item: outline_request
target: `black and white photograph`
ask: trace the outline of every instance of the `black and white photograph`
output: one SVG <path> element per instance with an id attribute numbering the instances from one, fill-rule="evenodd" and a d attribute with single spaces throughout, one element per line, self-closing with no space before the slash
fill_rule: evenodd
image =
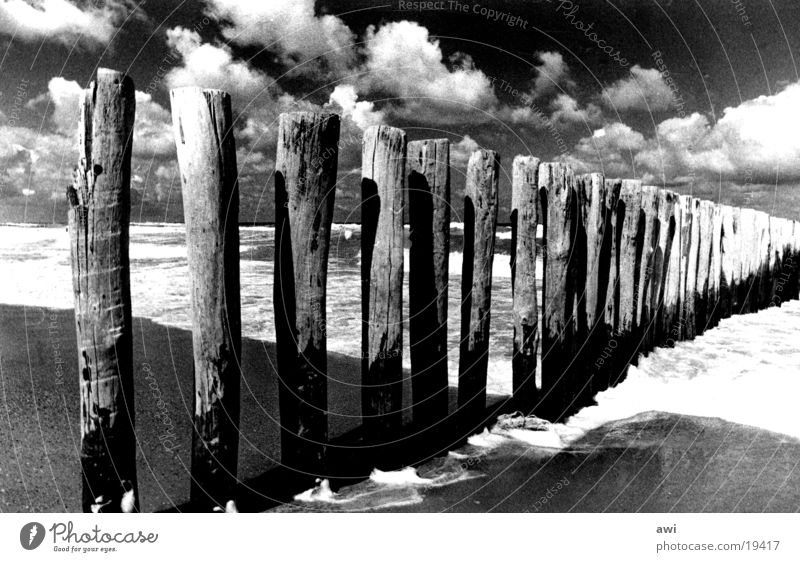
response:
<path id="1" fill-rule="evenodd" d="M 624 559 L 685 558 L 799 560 L 800 543 L 791 544 L 800 508 L 800 1 L 783 0 L 0 0 L 0 558 L 18 560 L 66 555 L 123 560 L 153 556 L 248 557 L 246 547 L 284 558 L 301 552 L 341 560 L 449 556 L 467 559 L 555 556 L 518 541 L 528 538 Z"/>

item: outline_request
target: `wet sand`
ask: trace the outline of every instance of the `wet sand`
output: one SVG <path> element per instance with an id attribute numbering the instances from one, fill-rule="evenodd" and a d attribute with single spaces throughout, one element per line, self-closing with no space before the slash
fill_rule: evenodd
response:
<path id="1" fill-rule="evenodd" d="M 386 485 L 370 481 L 341 489 L 332 501 L 298 502 L 277 509 L 282 512 L 325 511 L 455 512 L 791 512 L 800 510 L 800 440 L 755 428 L 718 419 L 649 412 L 599 427 L 560 451 L 530 445 L 520 440 L 494 436 L 495 448 L 468 446 L 459 450 L 459 458 L 437 459 L 418 468 L 418 477 L 431 480 L 430 484 Z"/>

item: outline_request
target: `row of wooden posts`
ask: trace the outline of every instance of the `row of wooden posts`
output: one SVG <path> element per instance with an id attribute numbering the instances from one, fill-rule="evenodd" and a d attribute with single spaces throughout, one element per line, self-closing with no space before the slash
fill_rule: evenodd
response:
<path id="1" fill-rule="evenodd" d="M 600 174 L 575 176 L 568 166 L 519 155 L 512 163 L 512 191 L 513 399 L 518 408 L 556 421 L 617 380 L 639 353 L 697 335 L 731 314 L 758 310 L 798 296 L 796 265 L 800 248 L 800 224 L 755 211 L 719 205 L 628 180 L 607 180 Z M 407 142 L 404 130 L 378 125 L 365 130 L 362 149 L 362 433 L 365 446 L 399 438 L 402 427 L 402 306 L 405 208 L 410 222 L 409 307 L 413 418 L 416 427 L 434 427 L 448 416 L 447 328 L 450 237 L 450 145 L 445 138 Z M 135 98 L 133 82 L 122 73 L 101 69 L 81 99 L 80 160 L 68 198 L 81 394 L 83 510 L 118 511 L 139 509 L 135 459 L 131 309 L 128 246 L 131 156 Z M 171 91 L 172 116 L 181 180 L 187 237 L 195 379 L 191 501 L 200 508 L 228 504 L 236 495 L 241 340 L 237 168 L 230 95 L 218 90 L 183 88 Z M 340 121 L 336 114 L 299 112 L 280 115 L 275 175 L 275 266 L 274 301 L 282 451 L 282 463 L 311 474 L 323 471 L 328 441 L 326 321 L 327 264 L 337 176 Z M 498 211 L 499 156 L 492 150 L 475 151 L 469 160 L 464 197 L 464 234 L 458 400 L 459 425 L 466 433 L 485 424 L 493 258 Z M 543 253 L 542 314 L 537 301 L 536 259 Z M 535 384 L 538 359 L 542 366 L 540 387 Z M 535 238 L 541 222 L 545 241 Z"/>

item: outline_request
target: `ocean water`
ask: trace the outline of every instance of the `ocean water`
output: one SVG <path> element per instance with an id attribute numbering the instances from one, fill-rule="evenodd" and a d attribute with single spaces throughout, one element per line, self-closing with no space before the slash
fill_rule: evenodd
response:
<path id="1" fill-rule="evenodd" d="M 68 234 L 65 227 L 8 226 L 0 226 L 0 259 L 4 265 L 4 274 L 0 280 L 0 303 L 67 309 L 73 306 Z M 133 315 L 148 318 L 164 325 L 190 329 L 188 281 L 184 226 L 179 224 L 141 224 L 131 226 L 130 243 L 132 307 Z M 359 224 L 333 225 L 328 273 L 327 323 L 338 328 L 328 332 L 328 351 L 360 357 L 361 322 L 360 247 L 361 241 Z M 272 305 L 274 261 L 274 227 L 240 227 L 240 256 L 242 332 L 244 336 L 260 340 L 274 341 L 274 313 Z M 511 393 L 511 287 L 510 254 L 511 232 L 509 227 L 498 227 L 493 275 L 492 333 L 487 391 L 491 394 L 505 395 Z M 457 380 L 460 315 L 463 225 L 454 222 L 451 229 L 450 281 L 448 292 L 450 321 L 448 327 L 450 384 L 455 385 Z M 404 280 L 404 367 L 410 368 L 408 325 L 408 245 L 406 240 L 406 274 Z"/>

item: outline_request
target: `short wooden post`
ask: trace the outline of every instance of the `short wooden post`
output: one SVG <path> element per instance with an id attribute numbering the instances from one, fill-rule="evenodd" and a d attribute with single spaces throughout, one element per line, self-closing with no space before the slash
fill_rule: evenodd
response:
<path id="1" fill-rule="evenodd" d="M 697 271 L 694 286 L 694 312 L 695 316 L 694 329 L 695 335 L 701 335 L 706 329 L 710 310 L 709 305 L 712 300 L 712 246 L 714 238 L 713 225 L 714 204 L 706 200 L 699 200 L 694 209 L 693 236 L 696 226 L 698 247 L 697 260 Z"/>
<path id="2" fill-rule="evenodd" d="M 135 109 L 135 90 L 132 80 L 122 73 L 102 68 L 97 71 L 96 79 L 80 96 L 79 163 L 75 171 L 74 184 L 67 189 L 73 289 L 80 376 L 81 428 L 82 508 L 84 512 L 108 512 L 137 511 L 139 507 L 136 467 L 136 442 L 134 432 L 134 401 L 129 253 L 130 169 Z"/>
<path id="3" fill-rule="evenodd" d="M 654 313 L 652 306 L 654 302 L 652 295 L 656 252 L 660 235 L 660 224 L 658 218 L 658 208 L 660 196 L 659 189 L 654 186 L 643 186 L 642 191 L 641 208 L 644 215 L 644 230 L 642 238 L 642 244 L 640 268 L 637 287 L 636 320 L 637 332 L 641 340 L 639 348 L 641 352 L 645 353 L 652 349 Z"/>
<path id="4" fill-rule="evenodd" d="M 407 158 L 410 235 L 409 268 L 409 326 L 413 413 L 414 424 L 422 428 L 431 427 L 448 415 L 448 355 L 447 337 L 450 236 L 450 171 L 448 138 L 408 142 Z"/>
<path id="5" fill-rule="evenodd" d="M 238 220 L 239 200 L 236 157 L 230 96 L 226 92 L 189 87 L 171 90 L 173 127 L 182 182 L 184 217 L 186 227 L 191 303 L 195 389 L 194 396 L 194 430 L 192 452 L 190 501 L 201 509 L 225 505 L 235 497 L 239 435 L 239 417 L 241 341 Z"/>
<path id="6" fill-rule="evenodd" d="M 571 167 L 560 163 L 540 163 L 538 178 L 542 208 L 543 228 L 545 240 L 542 325 L 542 395 L 544 415 L 553 421 L 560 420 L 572 406 L 579 389 L 574 388 L 572 373 L 575 348 L 576 320 L 574 316 L 574 305 L 576 278 L 575 262 L 577 258 L 572 251 L 578 223 L 578 212 L 574 184 L 574 175 Z"/>
<path id="7" fill-rule="evenodd" d="M 338 115 L 327 113 L 295 112 L 281 114 L 279 118 L 275 181 L 275 245 L 274 304 L 282 453 L 281 464 L 302 472 L 323 474 L 328 436 L 327 395 L 326 298 L 328 257 L 337 178 L 338 150 L 340 120 Z"/>
<path id="8" fill-rule="evenodd" d="M 513 397 L 516 408 L 526 414 L 532 412 L 539 399 L 536 383 L 537 357 L 539 343 L 536 262 L 537 251 L 536 240 L 539 201 L 538 174 L 540 160 L 531 156 L 515 156 L 512 168 L 512 187 L 511 220 L 512 233 L 511 262 L 514 324 L 512 366 Z"/>
<path id="9" fill-rule="evenodd" d="M 464 238 L 461 313 L 461 332 L 459 366 L 458 404 L 464 424 L 463 429 L 472 432 L 485 422 L 487 372 L 489 352 L 492 272 L 498 205 L 499 156 L 495 151 L 480 149 L 473 153 L 468 163 L 464 204 Z"/>
<path id="10" fill-rule="evenodd" d="M 386 126 L 371 126 L 364 133 L 362 151 L 362 367 L 362 410 L 365 444 L 376 444 L 391 441 L 400 431 L 402 424 L 402 298 L 404 267 L 403 228 L 405 197 L 406 134 L 402 129 Z"/>

